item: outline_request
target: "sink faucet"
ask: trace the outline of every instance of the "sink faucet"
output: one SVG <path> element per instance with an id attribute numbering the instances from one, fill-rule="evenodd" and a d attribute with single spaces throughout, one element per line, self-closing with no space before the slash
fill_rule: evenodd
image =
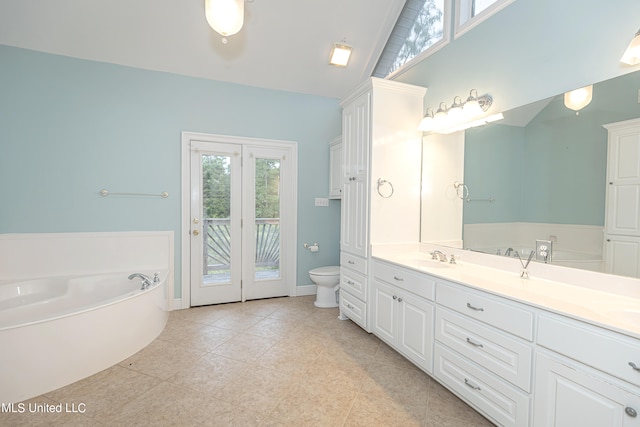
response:
<path id="1" fill-rule="evenodd" d="M 509 247 L 505 252 L 504 256 L 508 257 L 512 255 L 510 254 L 514 251 L 513 248 Z"/>
<path id="2" fill-rule="evenodd" d="M 155 283 L 158 283 L 154 280 L 150 279 L 147 275 L 140 273 L 134 273 L 130 275 L 129 274 L 128 279 L 131 280 L 135 278 L 139 278 L 142 280 L 142 284 L 140 289 L 143 290 L 147 289 Z"/>
<path id="3" fill-rule="evenodd" d="M 433 250 L 435 251 L 431 252 L 432 258 L 434 260 L 438 260 L 442 262 L 446 262 L 447 260 L 447 259 L 446 255 L 442 252 L 438 250 Z"/>

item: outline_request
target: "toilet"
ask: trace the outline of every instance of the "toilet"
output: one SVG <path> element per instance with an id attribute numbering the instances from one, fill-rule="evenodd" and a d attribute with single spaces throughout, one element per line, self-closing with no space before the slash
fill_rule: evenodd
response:
<path id="1" fill-rule="evenodd" d="M 321 308 L 329 308 L 338 307 L 336 291 L 339 289 L 340 275 L 340 266 L 326 266 L 324 267 L 315 268 L 309 271 L 309 275 L 313 283 L 317 284 L 317 291 L 316 300 L 314 303 L 315 306 Z"/>

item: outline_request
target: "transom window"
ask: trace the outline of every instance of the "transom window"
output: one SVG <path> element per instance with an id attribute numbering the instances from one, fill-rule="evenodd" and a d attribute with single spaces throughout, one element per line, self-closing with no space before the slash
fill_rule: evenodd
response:
<path id="1" fill-rule="evenodd" d="M 451 4 L 453 1 L 455 13 L 454 28 L 455 37 L 458 37 L 516 0 L 407 0 L 394 27 L 382 53 L 373 71 L 372 76 L 383 78 L 398 74 L 448 43 L 451 24 Z"/>
<path id="2" fill-rule="evenodd" d="M 445 44 L 448 38 L 448 32 L 445 26 L 445 21 L 448 22 L 448 10 L 445 10 L 445 0 L 407 0 L 403 9 L 394 27 L 381 56 L 373 72 L 373 76 L 383 78 L 393 73 L 418 56 L 423 57 L 422 53 L 429 50 L 434 51 L 437 46 Z"/>

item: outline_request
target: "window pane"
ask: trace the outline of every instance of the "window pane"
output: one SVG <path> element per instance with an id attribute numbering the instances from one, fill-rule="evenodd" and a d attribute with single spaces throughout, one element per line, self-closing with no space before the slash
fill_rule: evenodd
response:
<path id="1" fill-rule="evenodd" d="M 256 158 L 255 165 L 255 212 L 256 229 L 255 239 L 256 243 L 255 280 L 280 278 L 280 266 L 279 262 L 280 248 L 280 161 L 276 159 Z"/>
<path id="2" fill-rule="evenodd" d="M 473 6 L 472 17 L 477 15 L 497 1 L 498 0 L 473 0 Z"/>
<path id="3" fill-rule="evenodd" d="M 373 72 L 373 76 L 380 77 L 385 77 L 439 41 L 443 39 L 444 19 L 444 0 L 407 0 L 404 7 L 379 60 Z"/>

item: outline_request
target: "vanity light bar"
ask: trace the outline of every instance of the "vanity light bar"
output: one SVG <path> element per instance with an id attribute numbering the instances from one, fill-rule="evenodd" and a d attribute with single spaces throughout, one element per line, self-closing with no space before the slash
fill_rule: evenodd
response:
<path id="1" fill-rule="evenodd" d="M 419 131 L 434 133 L 450 133 L 469 128 L 482 125 L 503 118 L 501 114 L 485 117 L 481 117 L 486 113 L 493 103 L 493 98 L 487 94 L 478 97 L 476 89 L 472 89 L 466 102 L 462 103 L 460 97 L 456 96 L 450 108 L 449 109 L 443 101 L 434 115 L 432 108 L 428 108 L 424 117 L 418 127 Z"/>

